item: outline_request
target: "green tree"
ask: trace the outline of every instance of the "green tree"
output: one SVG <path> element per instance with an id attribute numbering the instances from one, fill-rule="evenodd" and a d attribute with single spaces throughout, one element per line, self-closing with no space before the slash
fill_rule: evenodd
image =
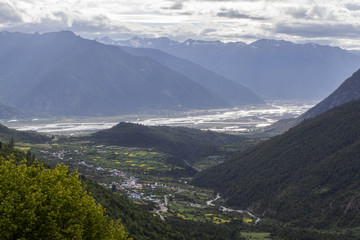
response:
<path id="1" fill-rule="evenodd" d="M 118 222 L 114 223 L 105 214 L 105 210 L 98 204 L 96 204 L 93 198 L 87 194 L 79 179 L 77 173 L 68 173 L 67 167 L 63 165 L 58 165 L 54 170 L 46 169 L 36 161 L 30 166 L 26 166 L 25 161 L 19 164 L 15 164 L 13 155 L 7 159 L 0 158 L 0 239 L 122 239 L 127 239 L 127 235 L 122 225 Z"/>

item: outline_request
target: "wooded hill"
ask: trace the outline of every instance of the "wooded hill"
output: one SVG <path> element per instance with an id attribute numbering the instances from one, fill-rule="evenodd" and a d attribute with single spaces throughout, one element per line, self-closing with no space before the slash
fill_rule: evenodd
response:
<path id="1" fill-rule="evenodd" d="M 336 227 L 343 228 L 360 226 L 360 126 L 360 101 L 352 101 L 309 120 L 305 121 L 281 135 L 273 138 L 238 155 L 222 164 L 199 173 L 192 182 L 199 186 L 210 187 L 221 193 L 229 205 L 249 210 L 261 216 L 277 219 L 287 225 L 302 227 L 312 227 L 319 228 Z"/>
<path id="2" fill-rule="evenodd" d="M 97 143 L 102 144 L 135 147 L 142 147 L 153 148 L 171 155 L 173 163 L 180 165 L 184 165 L 183 159 L 191 163 L 197 160 L 195 159 L 217 153 L 219 145 L 241 141 L 245 137 L 218 133 L 211 131 L 203 131 L 198 129 L 194 129 L 182 127 L 154 126 L 147 126 L 130 123 L 122 122 L 110 129 L 100 131 L 91 135 L 89 139 Z"/>
<path id="3" fill-rule="evenodd" d="M 11 140 L 12 137 L 14 141 L 19 141 L 31 143 L 46 143 L 44 142 L 51 140 L 48 136 L 31 131 L 19 131 L 12 129 L 0 124 L 0 141 L 4 141 L 7 142 Z"/>

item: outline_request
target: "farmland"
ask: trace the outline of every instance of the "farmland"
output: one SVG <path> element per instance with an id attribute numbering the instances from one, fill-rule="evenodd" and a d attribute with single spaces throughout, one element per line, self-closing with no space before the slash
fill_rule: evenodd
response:
<path id="1" fill-rule="evenodd" d="M 223 224 L 232 222 L 252 226 L 255 224 L 255 219 L 246 213 L 232 212 L 226 212 L 221 210 L 219 206 L 223 203 L 221 199 L 217 200 L 214 205 L 207 205 L 208 200 L 215 199 L 216 195 L 212 190 L 200 188 L 189 185 L 190 178 L 178 177 L 171 174 L 177 170 L 183 170 L 179 167 L 171 164 L 166 161 L 170 156 L 166 154 L 150 148 L 125 147 L 115 146 L 95 145 L 89 141 L 57 141 L 56 140 L 48 144 L 29 144 L 17 143 L 16 148 L 23 151 L 30 151 L 48 164 L 53 166 L 60 163 L 66 164 L 72 170 L 77 169 L 78 173 L 86 176 L 97 181 L 101 185 L 111 189 L 119 194 L 125 194 L 132 198 L 136 203 L 145 207 L 163 219 L 167 217 L 172 217 L 206 223 Z M 216 159 L 216 157 L 210 158 L 205 161 L 210 161 Z"/>

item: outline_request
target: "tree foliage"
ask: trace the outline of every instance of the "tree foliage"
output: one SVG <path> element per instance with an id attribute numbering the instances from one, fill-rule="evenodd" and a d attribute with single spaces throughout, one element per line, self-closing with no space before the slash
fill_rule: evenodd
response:
<path id="1" fill-rule="evenodd" d="M 127 235 L 124 230 L 123 226 L 118 222 L 114 223 L 105 215 L 105 211 L 100 204 L 96 204 L 93 198 L 87 194 L 78 177 L 77 173 L 68 173 L 67 167 L 63 165 L 59 165 L 54 169 L 46 169 L 36 161 L 32 165 L 27 166 L 25 161 L 15 165 L 14 157 L 13 155 L 6 159 L 1 156 L 0 161 L 0 239 L 127 239 Z"/>

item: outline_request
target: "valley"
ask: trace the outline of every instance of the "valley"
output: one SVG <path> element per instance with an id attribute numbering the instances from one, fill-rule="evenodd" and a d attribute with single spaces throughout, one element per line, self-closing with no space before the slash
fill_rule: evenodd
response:
<path id="1" fill-rule="evenodd" d="M 34 131 L 47 134 L 74 135 L 86 134 L 101 130 L 110 128 L 119 122 L 124 121 L 138 123 L 149 126 L 160 126 L 158 125 L 188 127 L 221 132 L 244 134 L 255 131 L 259 131 L 263 127 L 267 126 L 281 119 L 288 118 L 295 118 L 316 104 L 319 101 L 311 100 L 282 101 L 268 101 L 266 105 L 252 106 L 243 106 L 227 109 L 196 110 L 183 112 L 177 112 L 163 111 L 156 114 L 137 114 L 107 117 L 87 117 L 66 118 L 62 119 L 56 118 L 44 118 L 22 119 L 2 120 L 0 123 L 14 129 L 21 131 Z"/>
<path id="2" fill-rule="evenodd" d="M 201 40 L 201 35 L 185 36 L 183 40 L 161 37 L 160 32 L 144 36 L 113 40 L 103 34 L 90 39 L 75 32 L 70 27 L 58 32 L 0 32 L 0 178 L 0 239 L 50 239 L 193 240 L 335 240 L 360 239 L 360 74 L 360 55 L 352 51 L 329 45 L 290 39 L 277 35 L 276 40 L 266 38 L 250 39 L 246 42 L 230 41 L 215 36 Z M 221 8 L 211 14 L 214 19 L 258 20 L 272 22 L 267 18 L 230 9 Z M 178 1 L 172 6 L 157 6 L 160 11 L 184 10 L 195 1 Z M 97 211 L 84 211 L 87 215 L 77 214 L 84 207 L 93 206 Z M 106 226 L 108 229 L 97 229 L 96 224 Z M 207 34 L 218 34 L 209 28 Z M 168 12 L 163 16 L 172 16 L 175 12 Z M 68 19 L 69 24 L 75 24 L 74 19 Z M 183 11 L 183 17 L 190 17 Z"/>
<path id="3" fill-rule="evenodd" d="M 188 172 L 183 168 L 165 161 L 171 156 L 151 148 L 129 147 L 98 145 L 90 141 L 85 141 L 81 138 L 65 139 L 59 138 L 45 144 L 16 143 L 15 149 L 23 151 L 30 151 L 47 164 L 53 167 L 61 163 L 67 165 L 71 171 L 77 170 L 79 174 L 96 181 L 100 185 L 111 190 L 116 194 L 127 196 L 136 204 L 152 212 L 156 216 L 163 220 L 170 217 L 182 220 L 210 224 L 229 224 L 242 225 L 244 229 L 251 229 L 259 225 L 268 225 L 267 219 L 262 220 L 250 213 L 246 211 L 224 207 L 224 201 L 213 190 L 197 187 L 190 184 L 192 174 Z M 223 156 L 209 156 L 210 162 L 226 158 Z M 258 143 L 246 141 L 243 149 Z M 232 151 L 229 147 L 227 151 Z"/>

